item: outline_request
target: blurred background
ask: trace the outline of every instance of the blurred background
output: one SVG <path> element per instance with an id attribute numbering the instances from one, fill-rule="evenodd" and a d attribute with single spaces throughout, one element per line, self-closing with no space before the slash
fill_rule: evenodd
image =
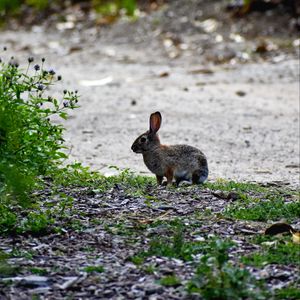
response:
<path id="1" fill-rule="evenodd" d="M 277 181 L 299 184 L 299 56 L 300 0 L 273 0 L 203 1 L 199 0 L 147 1 L 122 0 L 108 1 L 94 0 L 88 1 L 0 0 L 0 45 L 9 50 L 0 52 L 2 59 L 10 59 L 11 55 L 25 69 L 28 56 L 34 56 L 36 61 L 45 56 L 47 65 L 63 76 L 63 82 L 53 87 L 58 93 L 66 88 L 78 89 L 80 96 L 80 108 L 74 111 L 67 123 L 65 138 L 70 148 L 71 157 L 108 175 L 112 171 L 109 167 L 129 168 L 135 171 L 148 174 L 141 157 L 131 152 L 130 147 L 135 138 L 148 128 L 148 119 L 151 112 L 160 110 L 163 117 L 161 132 L 161 141 L 166 144 L 185 143 L 198 147 L 207 155 L 212 179 L 220 178 L 259 181 Z"/>

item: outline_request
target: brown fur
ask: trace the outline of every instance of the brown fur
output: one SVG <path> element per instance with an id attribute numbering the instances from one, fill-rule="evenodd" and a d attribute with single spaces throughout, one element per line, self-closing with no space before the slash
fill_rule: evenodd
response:
<path id="1" fill-rule="evenodd" d="M 207 178 L 208 172 L 207 161 L 205 156 L 199 149 L 186 145 L 162 145 L 157 134 L 161 124 L 161 114 L 157 112 L 150 115 L 150 126 L 149 130 L 138 137 L 133 144 L 131 148 L 134 152 L 143 154 L 144 162 L 150 171 L 156 175 L 158 185 L 162 183 L 164 176 L 167 180 L 167 184 L 171 184 L 174 177 L 177 185 L 183 180 L 193 181 L 191 183 L 201 183 Z"/>

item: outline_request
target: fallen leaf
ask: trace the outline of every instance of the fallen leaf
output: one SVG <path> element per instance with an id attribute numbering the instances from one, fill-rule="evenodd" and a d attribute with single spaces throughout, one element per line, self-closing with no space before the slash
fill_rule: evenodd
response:
<path id="1" fill-rule="evenodd" d="M 82 47 L 80 46 L 72 46 L 74 47 L 70 47 L 69 52 L 69 53 L 78 52 L 76 51 L 81 51 L 82 49 Z"/>
<path id="2" fill-rule="evenodd" d="M 212 74 L 215 72 L 210 69 L 206 69 L 204 68 L 202 69 L 198 69 L 192 70 L 187 73 L 192 74 Z"/>
<path id="3" fill-rule="evenodd" d="M 268 235 L 276 235 L 280 233 L 289 232 L 294 232 L 294 230 L 292 226 L 288 224 L 284 223 L 275 223 L 265 230 L 265 234 Z"/>
<path id="4" fill-rule="evenodd" d="M 291 231 L 292 237 L 293 242 L 297 244 L 300 244 L 300 231 L 295 232 Z"/>
<path id="5" fill-rule="evenodd" d="M 170 75 L 169 72 L 163 72 L 159 74 L 159 78 L 160 76 L 161 78 L 164 77 L 168 77 Z"/>

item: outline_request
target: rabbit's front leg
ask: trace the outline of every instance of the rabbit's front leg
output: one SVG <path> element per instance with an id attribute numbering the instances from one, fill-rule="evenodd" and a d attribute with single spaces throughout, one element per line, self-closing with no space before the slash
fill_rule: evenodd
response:
<path id="1" fill-rule="evenodd" d="M 172 183 L 174 175 L 174 170 L 172 168 L 168 168 L 165 174 L 165 175 L 167 179 L 167 185 L 173 184 Z"/>
<path id="2" fill-rule="evenodd" d="M 156 175 L 157 183 L 158 185 L 162 185 L 163 177 L 164 176 Z"/>

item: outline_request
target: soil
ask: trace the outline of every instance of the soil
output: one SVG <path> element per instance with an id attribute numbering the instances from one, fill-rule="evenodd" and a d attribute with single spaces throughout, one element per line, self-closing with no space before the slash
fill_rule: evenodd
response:
<path id="1" fill-rule="evenodd" d="M 223 1 L 187 1 L 184 5 L 177 0 L 150 14 L 142 15 L 135 23 L 124 20 L 109 26 L 91 26 L 94 15 L 87 16 L 86 22 L 81 21 L 82 15 L 75 11 L 66 15 L 68 22 L 60 23 L 51 22 L 25 30 L 21 28 L 1 31 L 0 44 L 8 47 L 9 51 L 2 56 L 14 55 L 22 65 L 29 55 L 47 58 L 47 64 L 63 75 L 64 81 L 62 85 L 57 85 L 52 89 L 58 92 L 66 88 L 78 89 L 81 96 L 81 108 L 76 110 L 66 124 L 67 129 L 65 137 L 70 149 L 71 158 L 82 162 L 106 174 L 111 174 L 111 165 L 149 174 L 141 158 L 130 150 L 130 146 L 138 135 L 148 129 L 149 114 L 159 109 L 164 117 L 160 134 L 164 144 L 184 143 L 199 147 L 208 157 L 211 181 L 219 178 L 265 182 L 278 181 L 294 185 L 299 184 L 299 40 L 293 25 L 294 20 L 289 13 L 283 10 L 262 13 L 254 12 L 236 20 L 226 11 Z"/>
<path id="2" fill-rule="evenodd" d="M 237 200 L 233 193 L 215 191 L 197 186 L 186 187 L 181 189 L 171 189 L 163 187 L 149 186 L 145 189 L 147 196 L 133 196 L 119 183 L 113 188 L 103 193 L 91 188 L 71 188 L 61 190 L 74 198 L 72 209 L 78 212 L 62 222 L 57 218 L 55 226 L 60 229 L 43 236 L 16 236 L 0 237 L 0 250 L 11 255 L 7 262 L 16 268 L 17 274 L 0 277 L 0 299 L 23 300 L 35 298 L 48 300 L 65 299 L 136 299 L 140 300 L 189 299 L 204 299 L 187 293 L 186 285 L 193 277 L 202 254 L 199 251 L 192 261 L 181 258 L 169 258 L 159 254 L 146 257 L 144 263 L 139 263 L 132 258 L 148 250 L 151 242 L 171 243 L 173 239 L 175 224 L 179 222 L 183 225 L 183 235 L 185 243 L 198 241 L 208 243 L 214 237 L 233 240 L 235 244 L 229 251 L 229 260 L 234 264 L 249 271 L 256 279 L 260 279 L 268 290 L 282 289 L 292 285 L 296 287 L 299 280 L 299 263 L 265 263 L 260 267 L 246 266 L 239 262 L 241 258 L 256 253 L 261 254 L 265 252 L 263 243 L 258 245 L 254 240 L 265 239 L 264 232 L 271 222 L 261 222 L 238 220 L 222 217 L 223 211 Z M 41 196 L 46 208 L 62 200 L 50 197 L 51 190 L 45 189 Z M 181 282 L 173 286 L 163 286 L 158 282 L 162 277 L 175 275 Z M 282 237 L 277 236 L 268 241 L 264 245 L 274 245 L 273 252 L 276 247 L 290 241 L 290 236 Z M 104 269 L 87 271 L 86 267 L 100 267 Z M 292 224 L 294 228 L 299 229 L 299 220 Z M 285 201 L 293 201 L 293 197 L 285 195 Z M 69 213 L 68 206 L 65 213 Z"/>

